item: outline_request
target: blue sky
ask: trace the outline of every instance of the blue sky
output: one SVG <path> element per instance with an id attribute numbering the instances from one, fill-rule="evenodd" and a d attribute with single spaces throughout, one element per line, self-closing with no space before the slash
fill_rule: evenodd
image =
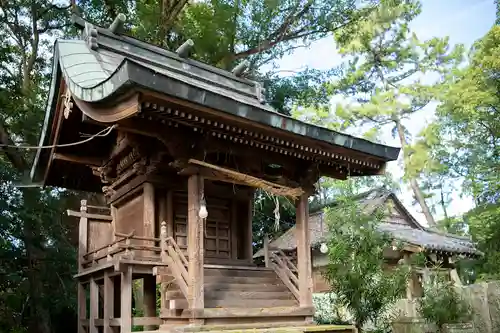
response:
<path id="1" fill-rule="evenodd" d="M 422 14 L 410 26 L 420 39 L 428 39 L 434 37 L 450 37 L 450 43 L 455 44 L 459 43 L 464 44 L 468 48 L 478 39 L 485 35 L 494 23 L 496 10 L 494 0 L 423 0 Z M 295 50 L 293 54 L 282 59 L 279 64 L 281 70 L 299 70 L 306 67 L 320 69 L 327 69 L 337 66 L 341 61 L 335 47 L 333 39 L 329 37 L 315 43 L 309 48 Z M 432 118 L 434 110 L 432 105 L 405 124 L 413 134 L 417 134 Z M 473 206 L 470 198 L 460 198 L 458 192 L 454 197 L 449 208 L 449 214 L 454 215 L 462 213 L 468 210 Z M 406 186 L 402 186 L 403 192 L 402 198 L 406 205 L 419 221 L 425 224 L 422 214 L 415 207 L 411 207 L 411 195 Z M 391 162 L 388 169 L 397 176 L 402 175 L 397 162 Z M 385 143 L 394 146 L 400 145 L 389 133 L 383 139 Z"/>

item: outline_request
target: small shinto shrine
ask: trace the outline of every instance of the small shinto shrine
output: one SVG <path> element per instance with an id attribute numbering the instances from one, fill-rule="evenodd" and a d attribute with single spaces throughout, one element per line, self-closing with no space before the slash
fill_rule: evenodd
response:
<path id="1" fill-rule="evenodd" d="M 246 69 L 245 61 L 228 72 L 188 58 L 193 43 L 189 40 L 173 53 L 122 34 L 124 16 L 120 14 L 109 28 L 98 27 L 75 16 L 75 24 L 81 31 L 81 39 L 55 42 L 52 79 L 40 145 L 55 147 L 38 150 L 31 173 L 32 181 L 37 184 L 104 194 L 106 205 L 95 205 L 83 200 L 79 211 L 67 212 L 79 218 L 78 281 L 79 332 L 130 333 L 133 326 L 143 326 L 145 330 L 169 331 L 211 325 L 236 325 L 241 328 L 311 325 L 313 315 L 310 240 L 308 224 L 308 200 L 320 175 L 344 180 L 348 176 L 377 175 L 383 172 L 386 162 L 397 159 L 399 150 L 308 124 L 278 113 L 265 103 L 263 86 L 241 76 Z M 297 261 L 278 253 L 272 267 L 258 267 L 253 264 L 252 220 L 254 192 L 256 188 L 295 200 L 297 209 L 296 233 Z M 132 315 L 132 282 L 141 278 L 143 287 L 143 313 Z"/>

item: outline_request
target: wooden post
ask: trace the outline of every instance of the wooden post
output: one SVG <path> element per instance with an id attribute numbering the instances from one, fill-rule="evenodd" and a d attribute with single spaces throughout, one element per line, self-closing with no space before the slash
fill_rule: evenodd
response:
<path id="1" fill-rule="evenodd" d="M 269 238 L 267 234 L 265 234 L 263 239 L 263 243 L 264 259 L 265 267 L 270 267 L 269 248 Z"/>
<path id="2" fill-rule="evenodd" d="M 199 218 L 200 202 L 204 187 L 203 178 L 198 175 L 191 175 L 188 180 L 188 256 L 189 260 L 188 271 L 189 275 L 188 296 L 189 308 L 194 311 L 204 308 L 204 222 Z M 198 320 L 194 322 L 201 324 Z"/>
<path id="3" fill-rule="evenodd" d="M 97 329 L 96 324 L 95 320 L 98 319 L 99 296 L 99 289 L 97 284 L 94 278 L 90 278 L 90 303 L 89 326 L 89 333 L 98 333 L 98 327 Z"/>
<path id="4" fill-rule="evenodd" d="M 237 206 L 238 202 L 235 199 L 231 200 L 230 227 L 230 238 L 231 254 L 231 258 L 235 260 L 239 259 L 238 258 L 238 213 Z"/>
<path id="5" fill-rule="evenodd" d="M 87 200 L 81 200 L 81 204 L 80 211 L 82 215 L 79 222 L 79 246 L 78 250 L 79 270 L 80 273 L 83 269 L 84 256 L 87 252 L 88 244 L 88 218 L 86 217 L 87 209 Z"/>
<path id="6" fill-rule="evenodd" d="M 156 317 L 156 276 L 150 275 L 152 276 L 145 276 L 143 280 L 144 296 L 144 317 Z M 146 331 L 155 329 L 155 326 L 149 326 L 145 325 L 144 330 Z"/>
<path id="7" fill-rule="evenodd" d="M 86 216 L 87 210 L 87 200 L 81 200 L 81 204 L 80 211 L 84 214 L 80 217 L 79 226 L 79 239 L 78 256 L 79 272 L 83 271 L 83 266 L 84 256 L 87 252 L 88 225 L 88 220 Z M 87 319 L 86 294 L 84 285 L 80 282 L 78 282 L 77 307 L 78 307 L 78 333 L 82 333 L 86 332 L 86 328 L 83 326 L 81 321 Z"/>
<path id="8" fill-rule="evenodd" d="M 251 263 L 253 260 L 253 231 L 252 227 L 253 217 L 253 200 L 254 196 L 252 195 L 249 200 L 248 211 L 248 217 L 246 233 L 246 237 L 247 241 L 245 243 L 247 253 L 246 254 L 245 259 L 249 260 Z"/>
<path id="9" fill-rule="evenodd" d="M 128 265 L 125 271 L 121 273 L 121 307 L 120 318 L 121 328 L 120 333 L 130 333 L 132 330 L 132 266 Z"/>
<path id="10" fill-rule="evenodd" d="M 407 284 L 406 293 L 406 297 L 410 302 L 413 298 L 413 288 L 414 278 L 414 274 L 413 269 L 410 273 L 410 275 Z M 406 264 L 410 265 L 410 256 L 408 253 L 404 253 L 403 257 Z"/>
<path id="11" fill-rule="evenodd" d="M 174 218 L 173 197 L 173 192 L 172 190 L 168 190 L 166 200 L 167 200 L 166 205 L 167 203 L 167 235 L 171 237 L 174 237 Z"/>
<path id="12" fill-rule="evenodd" d="M 113 329 L 110 325 L 110 319 L 114 317 L 114 283 L 113 278 L 109 276 L 109 272 L 106 271 L 104 274 L 104 294 L 103 317 L 103 322 L 104 326 L 103 333 L 113 333 Z"/>
<path id="13" fill-rule="evenodd" d="M 83 321 L 87 319 L 86 294 L 84 283 L 78 282 L 78 292 L 77 296 L 78 300 L 78 333 L 85 333 L 87 332 L 86 328 L 83 324 L 82 321 Z"/>
<path id="14" fill-rule="evenodd" d="M 296 210 L 296 232 L 298 276 L 299 280 L 299 297 L 300 307 L 313 307 L 312 298 L 312 274 L 311 259 L 310 236 L 308 221 L 308 194 L 302 194 L 298 200 Z M 312 318 L 308 318 L 307 320 L 312 320 Z"/>

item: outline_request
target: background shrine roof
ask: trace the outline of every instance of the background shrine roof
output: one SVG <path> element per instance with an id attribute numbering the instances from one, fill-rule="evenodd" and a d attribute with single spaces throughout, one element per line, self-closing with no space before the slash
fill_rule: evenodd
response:
<path id="1" fill-rule="evenodd" d="M 481 254 L 472 241 L 467 237 L 447 233 L 426 228 L 418 223 L 413 216 L 409 213 L 401 202 L 394 193 L 383 189 L 376 189 L 361 194 L 356 197 L 360 204 L 365 210 L 369 211 L 388 203 L 388 199 L 393 201 L 398 211 L 402 212 L 403 222 L 400 217 L 390 216 L 384 221 L 377 226 L 380 231 L 388 233 L 395 239 L 404 243 L 421 247 L 423 251 L 436 252 L 444 252 L 452 254 L 459 254 L 476 256 Z M 309 225 L 311 241 L 311 246 L 316 247 L 325 240 L 325 235 L 327 231 L 327 223 L 324 219 L 323 213 L 325 208 L 330 207 L 334 210 L 337 203 L 333 202 L 311 211 L 311 215 L 309 219 Z M 294 250 L 296 247 L 295 228 L 294 226 L 281 236 L 269 243 L 270 247 L 277 248 L 285 251 Z M 254 254 L 254 258 L 260 257 L 264 255 L 262 248 Z"/>

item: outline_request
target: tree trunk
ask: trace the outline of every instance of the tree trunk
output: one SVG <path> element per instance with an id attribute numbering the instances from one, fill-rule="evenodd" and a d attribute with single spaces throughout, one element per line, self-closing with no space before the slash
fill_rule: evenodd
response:
<path id="1" fill-rule="evenodd" d="M 51 328 L 50 315 L 48 309 L 42 305 L 43 287 L 42 282 L 39 276 L 40 252 L 42 246 L 37 238 L 37 221 L 29 217 L 25 217 L 23 228 L 23 241 L 26 253 L 26 257 L 28 264 L 26 271 L 27 278 L 29 283 L 28 292 L 30 299 L 30 305 L 31 311 L 29 321 L 29 333 L 51 333 Z M 39 198 L 37 189 L 23 189 L 23 197 L 26 207 L 34 207 Z"/>
<path id="2" fill-rule="evenodd" d="M 448 215 L 445 201 L 444 196 L 443 189 L 441 185 L 440 192 L 440 201 L 442 208 L 444 216 L 446 220 L 448 219 Z"/>
<path id="3" fill-rule="evenodd" d="M 435 227 L 436 225 L 435 221 L 425 200 L 425 196 L 418 183 L 416 178 L 412 175 L 409 179 L 410 185 L 416 199 L 421 208 L 424 215 L 430 227 Z M 409 163 L 409 156 L 407 150 L 408 143 L 407 143 L 403 127 L 399 119 L 395 121 L 397 131 L 403 151 L 403 160 L 406 169 Z"/>

